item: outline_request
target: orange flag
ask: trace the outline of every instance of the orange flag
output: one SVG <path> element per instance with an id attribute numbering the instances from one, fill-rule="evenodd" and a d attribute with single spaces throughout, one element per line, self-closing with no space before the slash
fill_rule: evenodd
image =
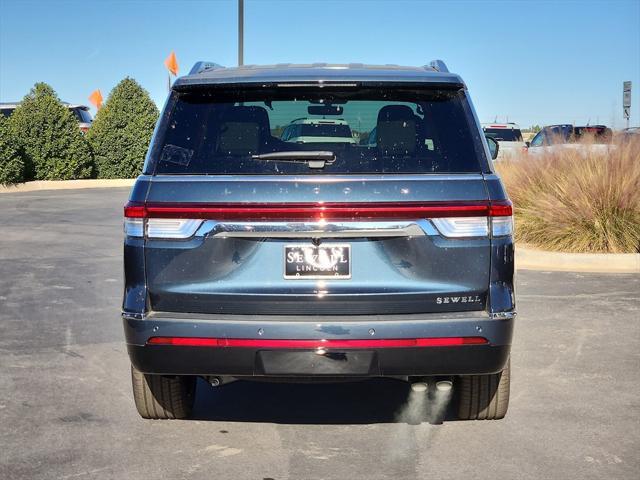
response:
<path id="1" fill-rule="evenodd" d="M 103 98 L 99 89 L 95 90 L 95 92 L 94 90 L 88 98 L 91 103 L 97 108 L 95 109 L 100 109 L 102 105 L 103 101 Z"/>
<path id="2" fill-rule="evenodd" d="M 178 71 L 179 69 L 177 59 L 175 53 L 172 51 L 169 56 L 165 59 L 164 63 L 166 67 L 174 76 L 178 76 Z"/>

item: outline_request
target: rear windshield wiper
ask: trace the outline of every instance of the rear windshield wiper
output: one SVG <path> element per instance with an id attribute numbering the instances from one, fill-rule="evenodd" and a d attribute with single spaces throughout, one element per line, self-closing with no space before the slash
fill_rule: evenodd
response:
<path id="1" fill-rule="evenodd" d="M 307 163 L 309 168 L 320 169 L 325 167 L 325 165 L 334 163 L 336 158 L 335 153 L 330 151 L 282 151 L 276 152 L 252 155 L 251 158 L 255 160 L 278 161 L 301 163 Z"/>

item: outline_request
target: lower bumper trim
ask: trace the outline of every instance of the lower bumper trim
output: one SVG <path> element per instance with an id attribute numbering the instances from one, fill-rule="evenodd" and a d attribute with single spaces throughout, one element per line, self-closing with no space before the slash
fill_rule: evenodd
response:
<path id="1" fill-rule="evenodd" d="M 473 345 L 453 346 L 434 348 L 413 347 L 403 348 L 352 349 L 331 348 L 322 351 L 298 349 L 238 348 L 208 348 L 166 345 L 149 345 L 143 346 L 128 344 L 127 348 L 131 361 L 136 368 L 144 373 L 170 375 L 285 376 L 340 376 L 402 376 L 467 375 L 496 373 L 502 370 L 509 356 L 510 346 Z"/>

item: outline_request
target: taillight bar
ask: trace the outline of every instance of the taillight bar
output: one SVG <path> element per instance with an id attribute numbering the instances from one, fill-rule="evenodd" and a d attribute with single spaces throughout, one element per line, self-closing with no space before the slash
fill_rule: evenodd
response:
<path id="1" fill-rule="evenodd" d="M 125 206 L 124 212 L 125 218 L 174 218 L 228 220 L 292 220 L 383 219 L 396 219 L 462 217 L 482 217 L 511 216 L 512 212 L 511 202 L 507 201 L 493 202 L 482 201 L 478 202 L 422 202 L 398 203 L 394 202 L 368 203 L 310 203 L 228 204 L 220 203 L 206 204 L 184 203 L 179 204 L 161 203 L 154 203 L 143 205 L 130 203 Z"/>
<path id="2" fill-rule="evenodd" d="M 325 349 L 338 348 L 342 349 L 391 348 L 440 347 L 489 344 L 485 337 L 443 337 L 400 339 L 363 339 L 241 339 L 192 337 L 152 337 L 147 341 L 147 345 L 157 345 L 228 348 L 228 347 L 243 348 L 297 349 Z"/>

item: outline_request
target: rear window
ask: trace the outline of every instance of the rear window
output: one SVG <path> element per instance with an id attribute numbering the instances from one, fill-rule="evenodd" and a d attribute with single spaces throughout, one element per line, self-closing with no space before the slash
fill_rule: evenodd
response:
<path id="1" fill-rule="evenodd" d="M 493 138 L 498 141 L 516 141 L 521 142 L 523 141 L 521 132 L 519 129 L 503 128 L 484 128 L 485 135 Z"/>
<path id="2" fill-rule="evenodd" d="M 90 123 L 92 122 L 92 118 L 89 112 L 83 109 L 77 108 L 72 108 L 71 111 L 78 121 L 84 123 Z"/>
<path id="3" fill-rule="evenodd" d="M 597 143 L 607 143 L 611 142 L 612 138 L 612 132 L 609 128 L 601 126 L 585 126 L 581 127 L 575 127 L 574 132 L 575 140 L 589 139 Z"/>
<path id="4" fill-rule="evenodd" d="M 399 88 L 395 89 L 339 87 L 275 87 L 258 89 L 230 90 L 215 89 L 173 93 L 151 150 L 146 173 L 165 174 L 294 174 L 461 173 L 482 171 L 479 159 L 484 157 L 484 148 L 463 90 L 434 90 Z M 255 157 L 275 152 L 333 152 L 336 161 L 326 163 L 323 168 L 310 168 L 309 164 L 291 154 L 287 160 Z"/>

